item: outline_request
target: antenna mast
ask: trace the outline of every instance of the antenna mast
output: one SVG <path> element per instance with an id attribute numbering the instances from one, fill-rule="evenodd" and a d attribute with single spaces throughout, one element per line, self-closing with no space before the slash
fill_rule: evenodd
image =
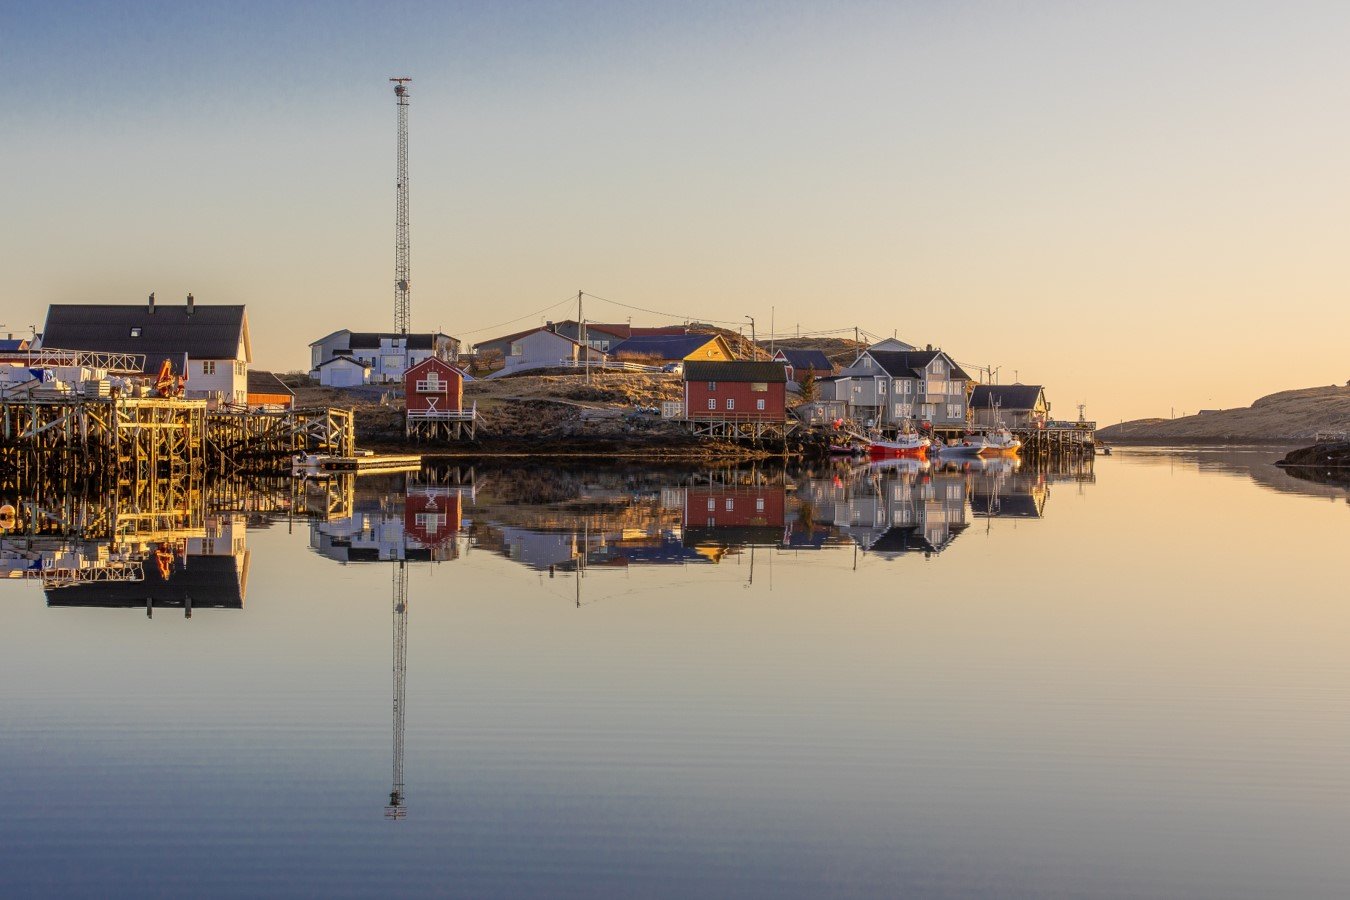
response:
<path id="1" fill-rule="evenodd" d="M 412 80 L 407 77 L 389 78 L 394 84 L 397 103 L 397 159 L 394 331 L 406 335 L 410 329 L 410 251 L 408 185 L 408 109 L 410 93 L 406 85 Z"/>

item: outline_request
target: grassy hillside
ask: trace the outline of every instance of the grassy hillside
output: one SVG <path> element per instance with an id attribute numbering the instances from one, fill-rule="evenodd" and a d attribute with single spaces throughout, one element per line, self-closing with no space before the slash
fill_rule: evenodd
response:
<path id="1" fill-rule="evenodd" d="M 1157 418 L 1136 420 L 1101 428 L 1098 435 L 1105 441 L 1146 442 L 1230 443 L 1235 442 L 1310 442 L 1317 432 L 1350 430 L 1350 386 L 1330 386 L 1278 392 L 1261 398 L 1246 407 L 1172 419 Z"/>

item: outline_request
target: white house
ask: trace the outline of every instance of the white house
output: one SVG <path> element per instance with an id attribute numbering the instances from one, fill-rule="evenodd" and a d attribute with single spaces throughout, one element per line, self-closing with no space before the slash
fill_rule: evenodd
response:
<path id="1" fill-rule="evenodd" d="M 341 329 L 311 343 L 311 377 L 320 378 L 319 369 L 322 364 L 337 357 L 350 357 L 370 368 L 369 381 L 374 382 L 401 382 L 404 371 L 428 358 L 435 357 L 447 362 L 454 362 L 458 359 L 460 342 L 457 338 L 438 332 L 430 333 L 381 333 L 353 332 L 347 329 Z"/>
<path id="2" fill-rule="evenodd" d="M 321 386 L 342 388 L 358 386 L 369 383 L 371 379 L 371 366 L 350 356 L 338 356 L 321 363 L 316 369 Z"/>
<path id="3" fill-rule="evenodd" d="M 146 305 L 80 304 L 51 304 L 43 331 L 44 348 L 145 355 L 145 372 L 156 373 L 167 359 L 176 374 L 187 374 L 185 397 L 192 399 L 205 399 L 216 404 L 247 404 L 247 369 L 252 356 L 247 318 L 244 305 L 197 305 L 189 293 L 186 305 L 156 305 L 153 293 Z"/>

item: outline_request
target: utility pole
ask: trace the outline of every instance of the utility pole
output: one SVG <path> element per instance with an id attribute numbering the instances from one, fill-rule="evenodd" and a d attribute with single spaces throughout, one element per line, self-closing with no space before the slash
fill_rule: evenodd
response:
<path id="1" fill-rule="evenodd" d="M 409 91 L 406 85 L 412 80 L 407 77 L 389 78 L 395 85 L 398 115 L 397 124 L 396 236 L 394 329 L 398 334 L 407 335 L 410 329 L 410 260 L 408 170 L 408 119 Z"/>
<path id="2" fill-rule="evenodd" d="M 775 351 L 775 323 L 776 307 L 771 305 L 771 318 L 770 341 L 770 346 L 769 351 L 771 359 L 773 358 Z"/>
<path id="3" fill-rule="evenodd" d="M 589 364 L 590 358 L 584 317 L 582 311 L 582 302 L 583 292 L 579 289 L 577 298 L 578 302 L 578 330 L 585 374 L 585 383 L 590 384 L 590 368 Z"/>
<path id="4" fill-rule="evenodd" d="M 751 316 L 747 315 L 743 317 L 748 319 L 752 328 L 751 349 L 751 359 L 757 359 L 758 350 L 755 335 L 755 319 Z"/>

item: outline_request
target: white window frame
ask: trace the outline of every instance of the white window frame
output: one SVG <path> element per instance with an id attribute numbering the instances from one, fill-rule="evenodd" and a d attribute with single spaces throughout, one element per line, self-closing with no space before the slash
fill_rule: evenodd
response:
<path id="1" fill-rule="evenodd" d="M 756 400 L 756 406 L 757 410 L 762 411 L 766 409 L 766 400 L 761 398 Z"/>
<path id="2" fill-rule="evenodd" d="M 728 411 L 733 411 L 735 408 L 735 402 L 734 398 L 729 397 L 726 401 L 725 409 Z"/>
<path id="3" fill-rule="evenodd" d="M 708 410 L 717 410 L 717 403 L 716 398 L 708 398 L 707 402 L 708 406 L 707 405 Z"/>

